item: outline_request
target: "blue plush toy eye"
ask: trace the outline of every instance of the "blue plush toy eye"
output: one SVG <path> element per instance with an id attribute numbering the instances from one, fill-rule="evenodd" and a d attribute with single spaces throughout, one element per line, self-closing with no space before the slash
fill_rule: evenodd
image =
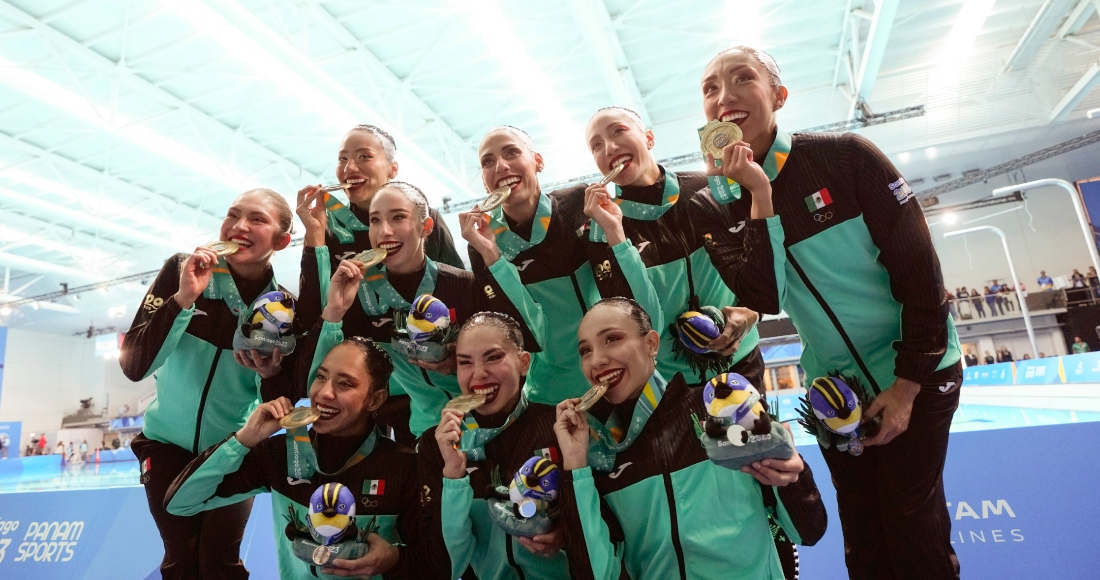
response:
<path id="1" fill-rule="evenodd" d="M 704 390 L 704 395 L 703 399 L 705 404 L 709 404 L 713 401 L 715 397 L 713 388 L 709 388 Z"/>
<path id="2" fill-rule="evenodd" d="M 338 507 L 338 510 L 342 512 L 342 510 L 343 512 L 346 508 L 345 504 L 340 503 Z"/>

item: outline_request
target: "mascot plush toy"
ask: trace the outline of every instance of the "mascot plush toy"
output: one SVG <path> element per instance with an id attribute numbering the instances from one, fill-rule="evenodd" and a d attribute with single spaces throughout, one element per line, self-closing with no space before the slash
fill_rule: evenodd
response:
<path id="1" fill-rule="evenodd" d="M 289 333 L 295 314 L 295 299 L 283 291 L 273 291 L 262 295 L 255 302 L 251 311 L 246 317 L 233 341 L 234 350 L 239 351 L 256 350 L 267 356 L 278 350 L 284 355 L 293 352 L 296 342 L 294 336 Z"/>
<path id="2" fill-rule="evenodd" d="M 552 525 L 552 519 L 557 513 L 556 504 L 560 483 L 560 468 L 548 459 L 536 456 L 527 460 L 515 474 L 508 487 L 498 486 L 493 490 L 495 497 L 488 500 L 490 514 L 497 525 L 510 535 L 517 536 L 531 537 L 548 531 Z"/>
<path id="3" fill-rule="evenodd" d="M 454 315 L 443 302 L 428 293 L 417 297 L 412 303 L 407 313 L 403 316 L 395 314 L 394 318 L 397 335 L 391 342 L 392 346 L 409 358 L 433 363 L 443 361 L 449 353 L 446 345 L 457 338 L 457 328 L 451 324 Z"/>
<path id="4" fill-rule="evenodd" d="M 768 458 L 788 460 L 794 454 L 793 439 L 785 427 L 768 414 L 766 405 L 757 389 L 742 375 L 735 373 L 721 373 L 707 383 L 703 391 L 703 401 L 707 414 L 700 437 L 709 457 L 713 462 L 726 468 L 738 470 L 745 465 Z"/>
<path id="5" fill-rule="evenodd" d="M 707 347 L 709 343 L 720 335 L 725 325 L 725 319 L 720 310 L 711 306 L 703 306 L 696 309 L 690 309 L 679 315 L 669 329 L 679 339 L 673 342 L 673 350 L 677 358 L 685 359 L 694 372 L 701 374 L 713 374 L 729 367 L 732 361 L 732 356 L 723 356 Z"/>
<path id="6" fill-rule="evenodd" d="M 847 451 L 853 455 L 860 455 L 863 450 L 862 438 L 876 434 L 880 419 L 869 422 L 863 422 L 862 410 L 871 403 L 863 394 L 863 390 L 858 388 L 858 381 L 854 378 L 843 379 L 839 375 L 815 378 L 802 401 L 800 424 L 812 435 L 817 437 L 822 446 L 827 448 L 835 445 L 839 451 Z M 857 390 L 849 386 L 849 382 L 857 386 Z"/>
<path id="7" fill-rule="evenodd" d="M 317 488 L 311 496 L 305 524 L 300 520 L 293 507 L 289 508 L 288 524 L 285 531 L 287 537 L 292 543 L 292 551 L 296 557 L 311 565 L 322 566 L 334 558 L 353 559 L 361 558 L 369 551 L 366 537 L 376 529 L 373 519 L 366 529 L 358 529 L 356 522 L 354 494 L 340 483 L 327 483 Z"/>

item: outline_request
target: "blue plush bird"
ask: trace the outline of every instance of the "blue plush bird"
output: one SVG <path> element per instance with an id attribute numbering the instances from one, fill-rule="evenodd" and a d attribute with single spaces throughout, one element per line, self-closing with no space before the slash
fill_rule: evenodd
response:
<path id="1" fill-rule="evenodd" d="M 710 342 L 719 336 L 722 330 L 709 315 L 698 311 L 689 310 L 683 313 L 677 318 L 675 326 L 679 338 L 684 347 L 697 354 L 706 354 L 712 352 L 707 346 Z"/>
<path id="2" fill-rule="evenodd" d="M 351 491 L 339 483 L 326 483 L 317 489 L 311 496 L 309 508 L 308 522 L 310 529 L 316 540 L 324 545 L 331 545 L 343 539 L 346 531 L 351 530 L 354 535 L 358 532 L 355 526 L 355 498 Z"/>
<path id="3" fill-rule="evenodd" d="M 275 335 L 281 336 L 288 332 L 294 319 L 295 311 L 295 302 L 294 297 L 281 291 L 273 291 L 260 296 L 253 305 L 253 309 L 242 326 L 241 333 L 247 338 L 251 337 L 252 331 L 261 329 Z"/>
<path id="4" fill-rule="evenodd" d="M 537 512 L 538 508 L 555 500 L 558 495 L 560 480 L 560 470 L 558 466 L 546 458 L 537 456 L 529 458 L 516 473 L 509 487 L 509 499 L 514 503 L 515 515 L 521 518 L 527 518 L 533 516 Z"/>
<path id="5" fill-rule="evenodd" d="M 842 379 L 835 377 L 819 377 L 812 382 L 808 395 L 809 401 L 815 415 L 825 426 L 828 430 L 838 434 L 848 435 L 853 433 L 860 425 L 862 414 L 861 405 L 854 391 Z"/>
<path id="6" fill-rule="evenodd" d="M 406 328 L 410 338 L 415 342 L 421 342 L 429 338 L 438 330 L 448 328 L 451 322 L 449 308 L 441 301 L 428 293 L 420 296 L 412 303 L 406 323 Z"/>
<path id="7" fill-rule="evenodd" d="M 725 436 L 728 429 L 732 424 L 740 425 L 745 431 L 762 435 L 771 432 L 771 423 L 758 391 L 745 377 L 736 373 L 721 373 L 710 380 L 703 389 L 703 401 L 709 417 L 705 425 L 706 432 L 713 437 Z"/>

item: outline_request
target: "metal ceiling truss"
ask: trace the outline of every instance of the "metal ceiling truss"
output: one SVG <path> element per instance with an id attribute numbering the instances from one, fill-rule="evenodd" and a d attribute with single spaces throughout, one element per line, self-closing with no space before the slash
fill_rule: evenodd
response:
<path id="1" fill-rule="evenodd" d="M 976 209 L 1010 203 L 1023 203 L 1026 199 L 1025 195 L 1021 192 L 1017 191 L 1005 196 L 989 197 L 984 197 L 977 200 L 965 203 L 948 206 L 940 206 L 923 209 L 925 217 L 930 217 L 949 212 L 957 212 Z"/>
<path id="2" fill-rule="evenodd" d="M 1070 12 L 1076 0 L 1046 0 L 1015 47 L 1001 71 L 1005 73 L 1026 69 L 1031 63 L 1044 43 L 1048 40 Z"/>
<path id="3" fill-rule="evenodd" d="M 104 290 L 109 287 L 122 284 L 137 282 L 146 283 L 158 276 L 159 270 L 153 270 L 98 282 L 90 284 L 32 296 L 1 304 L 0 306 L 14 308 L 24 306 L 32 306 L 37 303 L 43 305 L 59 298 L 76 296 L 83 293 L 96 290 Z"/>
<path id="4" fill-rule="evenodd" d="M 846 7 L 845 20 L 838 48 L 838 62 L 834 69 L 833 85 L 839 87 L 839 72 L 842 67 L 846 71 L 847 85 L 844 91 L 852 100 L 849 110 L 849 120 L 862 116 L 869 116 L 870 109 L 865 104 L 869 102 L 875 85 L 893 26 L 900 0 L 875 0 L 875 13 L 868 13 L 861 8 L 853 8 L 850 0 Z M 859 36 L 863 19 L 870 22 L 867 38 L 861 43 Z"/>
<path id="5" fill-rule="evenodd" d="M 585 44 L 589 49 L 589 56 L 593 58 L 606 88 L 611 98 L 610 104 L 631 108 L 639 114 L 646 126 L 652 126 L 652 121 L 626 55 L 621 44 L 613 21 L 603 0 L 569 0 L 568 4 L 574 19 L 579 26 Z"/>

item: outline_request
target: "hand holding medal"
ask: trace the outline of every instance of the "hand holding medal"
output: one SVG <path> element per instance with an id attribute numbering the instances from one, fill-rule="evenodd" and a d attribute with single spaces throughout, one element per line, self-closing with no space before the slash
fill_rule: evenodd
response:
<path id="1" fill-rule="evenodd" d="M 299 411 L 287 397 L 281 397 L 259 405 L 249 417 L 244 427 L 237 431 L 235 437 L 240 444 L 249 448 L 254 447 L 281 429 L 286 428 L 284 421 Z"/>
<path id="2" fill-rule="evenodd" d="M 585 191 L 584 213 L 594 220 L 606 233 L 608 244 L 614 246 L 627 239 L 622 224 L 623 215 L 622 210 L 614 200 L 608 185 L 622 170 L 625 164 L 620 162 L 605 176 L 598 182 L 589 186 Z"/>

